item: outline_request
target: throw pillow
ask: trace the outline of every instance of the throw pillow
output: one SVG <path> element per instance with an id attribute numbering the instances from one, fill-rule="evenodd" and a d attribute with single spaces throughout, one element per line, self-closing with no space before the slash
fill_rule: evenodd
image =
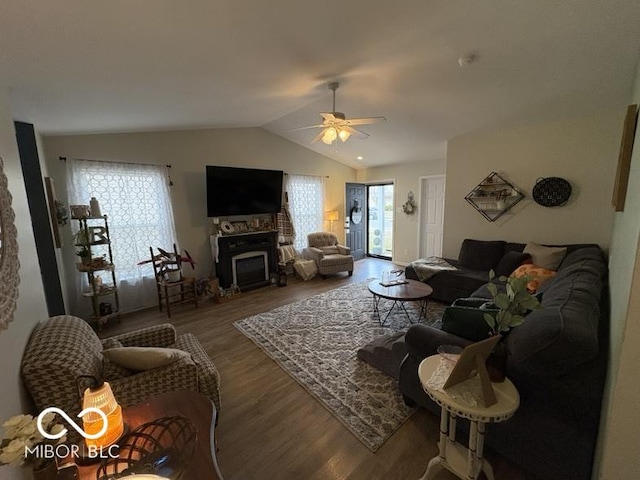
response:
<path id="1" fill-rule="evenodd" d="M 531 256 L 533 264 L 550 270 L 557 270 L 560 264 L 566 255 L 567 251 L 567 247 L 546 247 L 533 242 L 530 242 L 525 246 L 524 253 L 529 253 Z"/>
<path id="2" fill-rule="evenodd" d="M 164 366 L 179 360 L 183 358 L 190 359 L 191 355 L 185 351 L 169 348 L 141 347 L 121 347 L 104 350 L 103 354 L 107 359 L 128 369 L 141 371 L 152 369 Z"/>
<path id="3" fill-rule="evenodd" d="M 452 306 L 454 305 L 445 308 L 442 320 L 442 330 L 466 339 L 476 342 L 488 338 L 491 329 L 484 319 L 484 313 L 490 313 L 494 310 L 462 306 Z"/>
<path id="4" fill-rule="evenodd" d="M 531 255 L 528 253 L 522 253 L 513 251 L 509 251 L 502 257 L 495 269 L 495 273 L 497 277 L 504 276 L 509 276 L 517 268 L 523 263 L 528 260 L 531 259 Z"/>
<path id="5" fill-rule="evenodd" d="M 557 272 L 532 264 L 524 264 L 517 268 L 511 275 L 511 277 L 519 278 L 525 276 L 531 277 L 531 280 L 527 284 L 527 290 L 531 293 L 535 293 L 541 285 L 555 276 Z"/>
<path id="6" fill-rule="evenodd" d="M 473 270 L 484 271 L 488 271 L 494 268 L 504 254 L 505 241 L 485 241 L 469 239 L 465 239 L 462 244 L 458 259 L 460 266 Z"/>

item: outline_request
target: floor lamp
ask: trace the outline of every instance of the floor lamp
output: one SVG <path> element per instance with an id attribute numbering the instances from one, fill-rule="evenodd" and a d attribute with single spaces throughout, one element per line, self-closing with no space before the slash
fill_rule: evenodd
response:
<path id="1" fill-rule="evenodd" d="M 338 211 L 333 210 L 335 211 L 329 211 L 325 212 L 325 216 L 326 218 L 330 223 L 330 231 L 333 232 L 333 222 L 339 220 L 339 215 Z"/>

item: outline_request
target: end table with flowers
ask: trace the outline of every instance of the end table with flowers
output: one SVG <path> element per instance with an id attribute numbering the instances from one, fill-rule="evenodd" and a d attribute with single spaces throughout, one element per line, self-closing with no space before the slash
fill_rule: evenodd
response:
<path id="1" fill-rule="evenodd" d="M 0 442 L 0 466 L 22 466 L 31 465 L 34 479 L 56 479 L 57 466 L 54 458 L 39 458 L 34 451 L 39 446 L 49 445 L 53 446 L 63 444 L 66 440 L 66 435 L 56 440 L 47 439 L 42 435 L 37 426 L 37 419 L 30 415 L 16 415 L 3 423 L 3 436 Z M 42 417 L 42 428 L 51 435 L 57 435 L 64 429 L 63 425 L 55 422 L 56 414 L 48 413 Z"/>

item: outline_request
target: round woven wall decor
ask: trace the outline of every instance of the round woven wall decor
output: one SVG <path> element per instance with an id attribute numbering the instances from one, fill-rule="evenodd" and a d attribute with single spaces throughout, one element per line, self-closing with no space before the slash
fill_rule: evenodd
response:
<path id="1" fill-rule="evenodd" d="M 547 177 L 545 178 L 539 178 L 533 188 L 532 196 L 535 202 L 546 207 L 564 206 L 569 200 L 572 190 L 570 183 L 565 179 L 558 177 Z"/>

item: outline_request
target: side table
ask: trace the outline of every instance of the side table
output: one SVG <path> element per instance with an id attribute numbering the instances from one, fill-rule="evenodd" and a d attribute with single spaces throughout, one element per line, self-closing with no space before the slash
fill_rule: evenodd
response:
<path id="1" fill-rule="evenodd" d="M 439 355 L 433 355 L 423 360 L 419 366 L 418 373 L 422 386 L 429 397 L 441 407 L 440 433 L 439 440 L 439 454 L 430 461 L 425 472 L 420 480 L 429 480 L 439 468 L 444 467 L 462 479 L 476 480 L 482 470 L 488 480 L 494 480 L 493 471 L 490 463 L 483 458 L 485 424 L 504 421 L 511 417 L 519 405 L 519 394 L 514 385 L 506 378 L 504 382 L 492 384 L 498 402 L 489 407 L 484 407 L 481 401 L 474 405 L 461 396 L 455 396 L 441 389 L 436 382 L 429 382 L 432 377 L 440 367 L 440 362 L 448 362 Z M 467 418 L 470 422 L 470 427 L 468 448 L 456 442 L 456 417 Z"/>
<path id="2" fill-rule="evenodd" d="M 189 418 L 197 428 L 198 434 L 195 452 L 182 478 L 187 479 L 219 480 L 223 479 L 217 463 L 214 432 L 217 413 L 215 407 L 209 399 L 200 393 L 183 391 L 177 391 L 162 394 L 150 398 L 134 406 L 124 408 L 123 413 L 126 424 L 132 430 L 143 424 L 164 416 L 180 415 Z M 95 480 L 98 464 L 79 467 L 79 480 Z"/>

